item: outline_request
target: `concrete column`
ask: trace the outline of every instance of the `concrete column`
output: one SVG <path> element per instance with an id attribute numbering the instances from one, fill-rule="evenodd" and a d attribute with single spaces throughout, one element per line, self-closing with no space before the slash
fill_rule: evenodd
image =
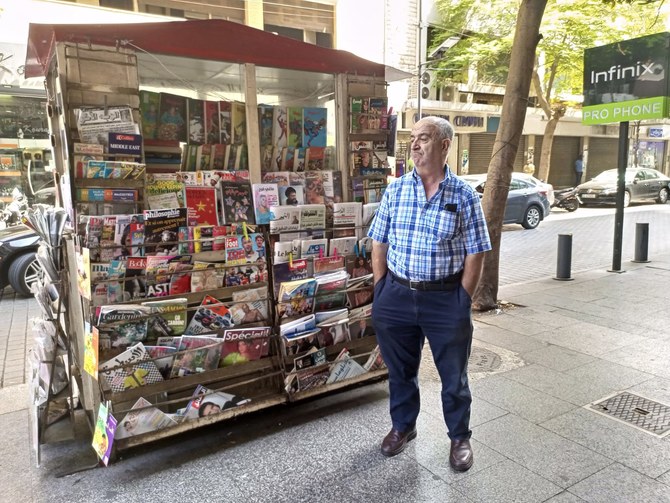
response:
<path id="1" fill-rule="evenodd" d="M 264 29 L 263 2 L 263 0 L 247 0 L 245 3 L 245 25 L 262 30 Z"/>

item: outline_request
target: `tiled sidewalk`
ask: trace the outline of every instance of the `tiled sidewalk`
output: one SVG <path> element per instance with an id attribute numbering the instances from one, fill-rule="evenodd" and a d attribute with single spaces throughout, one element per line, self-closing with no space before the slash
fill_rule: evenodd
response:
<path id="1" fill-rule="evenodd" d="M 39 316 L 39 309 L 34 298 L 19 296 L 8 286 L 4 291 L 0 291 L 0 388 L 8 387 L 14 385 L 26 383 L 27 367 L 27 356 L 32 344 L 32 335 L 30 319 Z"/>

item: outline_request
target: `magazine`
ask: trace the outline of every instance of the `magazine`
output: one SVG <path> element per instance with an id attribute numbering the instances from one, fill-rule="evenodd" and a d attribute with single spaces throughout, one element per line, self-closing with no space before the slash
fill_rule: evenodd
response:
<path id="1" fill-rule="evenodd" d="M 169 337 L 182 335 L 186 328 L 188 302 L 187 298 L 176 298 L 171 299 L 143 302 L 142 305 L 148 307 L 153 315 L 148 319 L 148 339 L 152 340 L 158 337 Z"/>
<path id="2" fill-rule="evenodd" d="M 386 367 L 386 366 L 383 360 L 379 346 L 377 345 L 373 350 L 365 364 L 363 366 L 366 370 L 371 372 Z"/>
<path id="3" fill-rule="evenodd" d="M 118 423 L 116 433 L 116 438 L 119 439 L 155 431 L 178 424 L 166 414 L 154 406 L 144 398 L 139 398 L 133 406 L 131 411 Z"/>
<path id="4" fill-rule="evenodd" d="M 173 365 L 174 359 L 174 355 L 177 351 L 177 347 L 156 345 L 157 346 L 145 346 L 150 358 L 152 358 L 164 379 L 169 379 Z"/>
<path id="5" fill-rule="evenodd" d="M 138 343 L 120 354 L 100 365 L 99 372 L 113 392 L 119 392 L 145 385 L 163 381 L 163 377 L 155 363 L 149 359 L 149 355 L 142 343 Z"/>
<path id="6" fill-rule="evenodd" d="M 301 316 L 313 312 L 317 282 L 314 278 L 307 278 L 288 282 L 284 282 L 280 284 L 278 299 L 278 314 L 280 318 L 297 316 Z"/>
<path id="7" fill-rule="evenodd" d="M 167 208 L 169 209 L 149 210 L 145 210 L 144 215 L 144 221 L 145 241 L 146 245 L 145 250 L 145 255 L 176 255 L 178 251 L 178 239 L 179 227 L 187 227 L 187 208 Z"/>
<path id="8" fill-rule="evenodd" d="M 300 258 L 300 260 L 294 260 L 291 262 L 282 263 L 273 265 L 273 276 L 275 295 L 278 295 L 281 282 L 282 283 L 307 278 L 311 276 L 312 272 L 312 262 Z"/>
<path id="9" fill-rule="evenodd" d="M 312 348 L 319 349 L 321 348 L 317 336 L 319 329 L 315 329 L 310 331 L 304 332 L 291 337 L 283 336 L 280 339 L 282 343 L 282 348 L 284 355 L 288 356 L 295 355 L 311 350 Z"/>
<path id="10" fill-rule="evenodd" d="M 226 264 L 231 265 L 237 265 L 261 262 L 265 262 L 266 258 L 266 250 L 265 241 L 262 234 L 258 233 L 248 233 L 246 236 L 242 235 L 230 235 L 224 237 L 225 242 Z"/>
<path id="11" fill-rule="evenodd" d="M 233 326 L 232 316 L 228 308 L 215 298 L 207 295 L 203 299 L 201 305 L 194 314 L 184 333 L 187 335 L 195 335 L 209 333 L 214 333 L 218 330 L 229 328 Z"/>
<path id="12" fill-rule="evenodd" d="M 206 416 L 216 414 L 224 410 L 249 403 L 251 400 L 223 392 L 218 392 L 212 391 L 202 385 L 198 385 L 193 395 L 186 408 L 184 415 L 184 419 L 195 419 Z"/>
<path id="13" fill-rule="evenodd" d="M 96 424 L 92 441 L 92 445 L 98 456 L 106 467 L 109 462 L 111 454 L 117 426 L 117 420 L 108 412 L 108 408 L 102 403 L 100 403 L 98 413 Z"/>
<path id="14" fill-rule="evenodd" d="M 255 220 L 257 224 L 269 224 L 272 219 L 272 216 L 270 208 L 279 205 L 279 193 L 277 184 L 273 183 L 261 183 L 252 185 L 255 216 Z"/>
<path id="15" fill-rule="evenodd" d="M 141 257 L 129 256 L 126 261 L 126 265 L 124 285 L 124 300 L 129 301 L 146 298 L 146 267 L 147 257 Z"/>
<path id="16" fill-rule="evenodd" d="M 185 194 L 185 203 L 188 208 L 188 226 L 203 225 L 220 225 L 219 215 L 217 207 L 217 197 L 216 188 L 212 187 L 204 187 L 186 186 L 184 190 Z"/>
<path id="17" fill-rule="evenodd" d="M 254 328 L 230 329 L 226 330 L 222 338 L 224 342 L 221 354 L 221 366 L 228 366 L 256 360 L 269 355 L 271 327 L 252 327 Z"/>
<path id="18" fill-rule="evenodd" d="M 216 263 L 211 262 L 195 261 L 193 267 L 191 274 L 191 292 L 197 292 L 220 288 L 223 286 L 225 273 L 223 268 Z"/>
<path id="19" fill-rule="evenodd" d="M 234 326 L 243 325 L 250 323 L 263 322 L 269 319 L 268 300 L 257 300 L 255 301 L 237 302 L 230 305 L 229 309 L 231 314 Z"/>
<path id="20" fill-rule="evenodd" d="M 147 334 L 147 320 L 150 313 L 149 309 L 143 306 L 135 304 L 122 304 L 118 305 L 103 305 L 98 308 L 98 317 L 97 324 L 100 334 L 100 339 L 99 341 L 101 349 L 124 349 L 138 342 L 146 340 Z"/>
<path id="21" fill-rule="evenodd" d="M 344 319 L 332 322 L 324 322 L 316 325 L 319 331 L 317 337 L 319 343 L 319 347 L 326 347 L 345 342 L 350 341 L 349 322 L 349 318 Z"/>
<path id="22" fill-rule="evenodd" d="M 195 336 L 183 335 L 181 339 L 177 354 L 175 355 L 171 374 L 172 378 L 180 377 L 211 370 L 218 368 L 222 349 L 222 340 L 214 336 Z"/>
<path id="23" fill-rule="evenodd" d="M 240 183 L 222 182 L 221 185 L 223 206 L 224 220 L 224 224 L 240 223 L 255 224 L 255 215 L 252 196 L 251 185 L 248 183 Z"/>

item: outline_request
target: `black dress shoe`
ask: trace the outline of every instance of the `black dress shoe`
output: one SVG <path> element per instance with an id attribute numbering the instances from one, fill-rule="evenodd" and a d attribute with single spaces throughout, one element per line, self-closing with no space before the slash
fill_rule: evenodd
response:
<path id="1" fill-rule="evenodd" d="M 382 442 L 381 449 L 382 454 L 387 457 L 392 457 L 402 452 L 405 448 L 408 442 L 416 438 L 417 434 L 416 427 L 407 432 L 401 432 L 395 429 L 391 429 Z"/>
<path id="2" fill-rule="evenodd" d="M 470 442 L 467 438 L 462 440 L 452 440 L 451 445 L 449 461 L 452 468 L 456 471 L 463 472 L 470 469 L 474 461 L 472 449 Z"/>

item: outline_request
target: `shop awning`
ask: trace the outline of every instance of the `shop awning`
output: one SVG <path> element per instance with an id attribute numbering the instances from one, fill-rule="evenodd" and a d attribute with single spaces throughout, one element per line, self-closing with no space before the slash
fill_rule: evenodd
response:
<path id="1" fill-rule="evenodd" d="M 348 52 L 320 47 L 239 24 L 222 20 L 195 20 L 167 22 L 107 25 L 57 24 L 30 24 L 25 71 L 26 77 L 45 76 L 57 42 L 68 42 L 117 47 L 131 44 L 135 48 L 148 53 L 235 63 L 251 63 L 261 66 L 325 73 L 342 73 L 384 77 L 388 81 L 406 78 L 411 74 L 363 59 Z"/>

